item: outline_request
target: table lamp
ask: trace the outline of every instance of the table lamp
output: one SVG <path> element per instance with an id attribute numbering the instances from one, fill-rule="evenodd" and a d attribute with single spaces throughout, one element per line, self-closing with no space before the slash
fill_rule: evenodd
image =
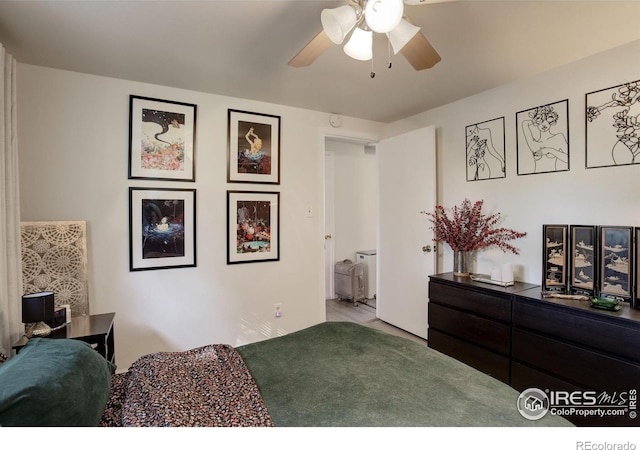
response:
<path id="1" fill-rule="evenodd" d="M 54 300 L 54 293 L 49 291 L 22 295 L 22 321 L 25 325 L 26 334 L 28 338 L 35 337 L 40 337 L 47 336 L 51 331 L 50 326 L 43 321 L 53 320 L 55 311 Z"/>

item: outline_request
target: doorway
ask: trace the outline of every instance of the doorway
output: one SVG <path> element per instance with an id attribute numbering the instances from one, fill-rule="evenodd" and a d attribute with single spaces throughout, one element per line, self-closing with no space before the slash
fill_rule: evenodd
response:
<path id="1" fill-rule="evenodd" d="M 336 320 L 342 319 L 358 322 L 365 322 L 376 318 L 376 300 L 374 287 L 366 289 L 365 298 L 355 303 L 345 300 L 341 302 L 335 288 L 335 262 L 346 260 L 357 262 L 359 253 L 375 251 L 377 244 L 377 224 L 378 220 L 377 207 L 377 162 L 374 144 L 357 139 L 326 137 L 325 142 L 325 268 L 325 299 L 327 303 L 326 318 Z M 375 287 L 375 269 L 365 272 L 367 287 L 371 281 Z"/>
<path id="2" fill-rule="evenodd" d="M 374 144 L 346 139 L 348 143 L 361 145 L 363 152 L 365 144 L 369 144 L 369 151 L 373 149 L 378 177 L 359 182 L 374 191 L 377 203 L 376 232 L 376 317 L 379 322 L 384 322 L 423 339 L 427 339 L 428 276 L 436 272 L 436 253 L 432 250 L 433 234 L 422 211 L 434 210 L 436 198 L 436 135 L 434 125 L 385 139 Z M 332 270 L 334 262 L 343 258 L 338 249 L 336 235 L 336 221 L 340 214 L 326 204 L 339 198 L 343 194 L 327 176 L 335 176 L 335 167 L 342 167 L 335 160 L 336 152 L 325 161 L 333 159 L 333 166 L 325 168 L 325 185 L 330 188 L 325 190 L 325 215 L 327 230 L 325 237 L 325 271 Z M 356 182 L 352 176 L 342 191 L 351 190 Z M 327 293 L 332 293 L 331 274 L 327 273 Z M 334 140 L 325 135 L 325 149 Z M 345 138 L 337 141 L 345 143 Z"/>

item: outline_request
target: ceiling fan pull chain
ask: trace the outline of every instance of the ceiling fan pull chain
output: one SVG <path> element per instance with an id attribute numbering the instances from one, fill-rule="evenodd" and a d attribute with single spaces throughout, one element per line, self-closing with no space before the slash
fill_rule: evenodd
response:
<path id="1" fill-rule="evenodd" d="M 390 69 L 391 69 L 392 65 L 391 58 L 391 44 L 389 40 L 387 40 L 388 46 L 388 63 L 387 68 Z"/>
<path id="2" fill-rule="evenodd" d="M 371 68 L 370 77 L 373 78 L 374 78 L 376 74 L 375 75 L 374 66 L 374 59 L 372 55 L 371 62 Z"/>

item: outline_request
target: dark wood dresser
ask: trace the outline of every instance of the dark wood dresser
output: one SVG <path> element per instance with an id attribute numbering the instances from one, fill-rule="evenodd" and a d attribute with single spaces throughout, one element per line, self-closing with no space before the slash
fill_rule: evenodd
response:
<path id="1" fill-rule="evenodd" d="M 512 295 L 516 292 L 533 288 L 534 284 L 516 283 L 510 287 L 502 287 L 473 281 L 468 277 L 458 277 L 450 273 L 430 276 L 428 314 L 428 343 L 430 347 L 457 359 L 508 384 L 510 377 Z"/>
<path id="2" fill-rule="evenodd" d="M 640 419 L 631 414 L 633 408 L 640 409 L 632 397 L 640 391 L 640 311 L 625 304 L 620 311 L 605 311 L 592 308 L 586 301 L 542 298 L 540 286 L 518 282 L 507 288 L 473 281 L 466 277 L 457 277 L 450 273 L 431 276 L 429 283 L 429 324 L 428 341 L 430 347 L 455 358 L 510 385 L 519 392 L 533 387 L 546 391 L 583 392 L 597 393 L 597 402 L 610 404 L 619 403 L 625 411 L 620 415 L 590 416 L 572 415 L 567 417 L 576 425 L 595 426 L 640 426 Z"/>
<path id="3" fill-rule="evenodd" d="M 555 299 L 542 299 L 539 288 L 521 292 L 514 296 L 512 308 L 512 344 L 511 385 L 519 391 L 533 386 L 543 390 L 582 391 L 592 391 L 610 397 L 607 401 L 613 404 L 619 402 L 621 395 L 628 397 L 630 390 L 640 391 L 640 312 L 625 303 L 620 311 L 605 311 L 592 308 L 586 301 Z M 628 413 L 620 416 L 586 417 L 577 416 L 573 422 L 580 425 L 609 426 L 615 425 L 640 426 L 640 418 L 631 420 Z M 629 402 L 623 402 L 625 408 Z"/>

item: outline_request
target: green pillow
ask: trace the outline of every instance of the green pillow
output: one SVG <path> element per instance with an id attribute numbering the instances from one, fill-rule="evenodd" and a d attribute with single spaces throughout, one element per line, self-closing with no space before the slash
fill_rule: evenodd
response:
<path id="1" fill-rule="evenodd" d="M 19 353 L 0 366 L 0 426 L 97 426 L 104 411 L 110 389 L 111 377 L 114 366 L 87 344 L 81 341 L 68 339 L 32 338 Z"/>

